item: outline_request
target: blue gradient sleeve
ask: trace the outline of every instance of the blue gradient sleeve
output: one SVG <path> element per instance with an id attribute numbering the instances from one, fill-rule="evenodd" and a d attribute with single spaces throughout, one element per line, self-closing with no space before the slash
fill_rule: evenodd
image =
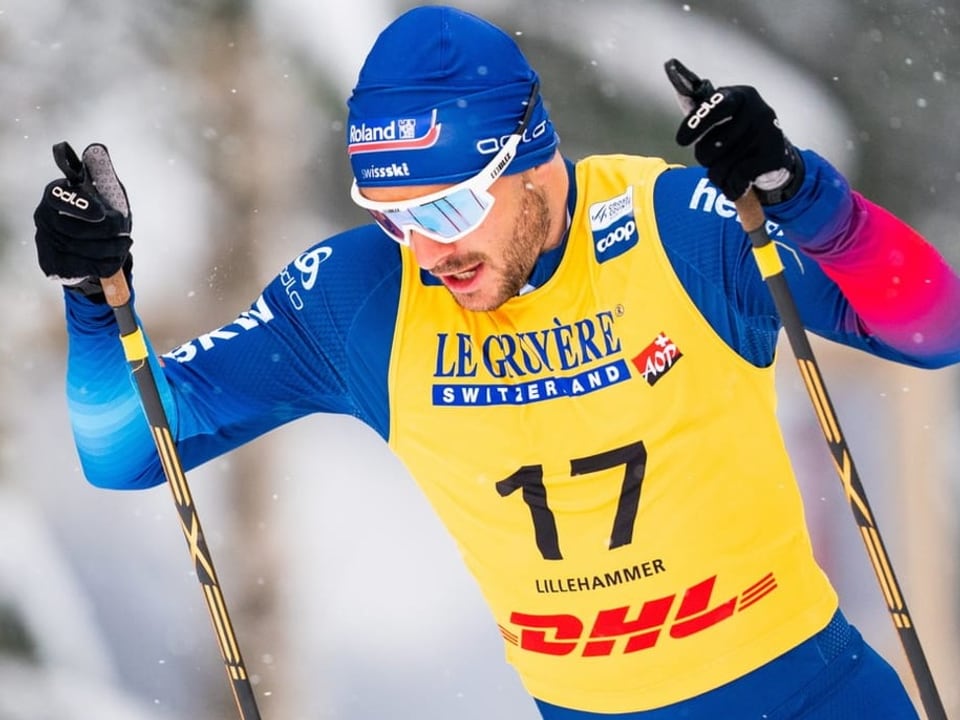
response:
<path id="1" fill-rule="evenodd" d="M 94 303 L 74 292 L 64 291 L 68 334 L 68 358 L 66 384 L 67 403 L 75 442 L 84 473 L 91 483 L 100 487 L 137 489 L 153 486 L 163 481 L 150 431 L 120 343 L 112 309 L 105 305 Z"/>
<path id="2" fill-rule="evenodd" d="M 316 412 L 351 414 L 385 437 L 389 422 L 387 378 L 400 282 L 398 249 L 374 226 L 363 226 L 318 244 L 297 256 L 234 321 L 185 343 L 158 358 L 150 351 L 155 377 L 184 468 L 190 469 L 297 418 Z M 124 490 L 154 486 L 164 479 L 134 383 L 122 351 L 111 309 L 67 292 L 68 365 L 67 396 L 76 444 L 86 477 L 93 485 Z"/>

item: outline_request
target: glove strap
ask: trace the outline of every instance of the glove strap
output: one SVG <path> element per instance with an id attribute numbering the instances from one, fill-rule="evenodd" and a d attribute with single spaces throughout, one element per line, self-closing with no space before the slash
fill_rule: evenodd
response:
<path id="1" fill-rule="evenodd" d="M 78 283 L 68 285 L 64 284 L 63 287 L 70 291 L 86 297 L 98 303 L 105 303 L 106 301 L 103 289 L 101 284 L 99 278 L 87 277 Z"/>
<path id="2" fill-rule="evenodd" d="M 802 158 L 796 148 L 784 137 L 791 160 L 788 164 L 791 176 L 785 184 L 775 189 L 766 190 L 753 186 L 761 205 L 768 206 L 784 202 L 790 199 L 798 192 L 802 185 L 805 177 L 805 168 Z"/>
<path id="3" fill-rule="evenodd" d="M 100 278 L 92 277 L 88 277 L 69 284 L 63 284 L 64 288 L 69 291 L 83 296 L 98 304 L 105 304 L 107 300 Z M 132 255 L 128 255 L 122 267 L 125 279 L 128 285 L 132 285 L 132 270 L 133 264 Z"/>

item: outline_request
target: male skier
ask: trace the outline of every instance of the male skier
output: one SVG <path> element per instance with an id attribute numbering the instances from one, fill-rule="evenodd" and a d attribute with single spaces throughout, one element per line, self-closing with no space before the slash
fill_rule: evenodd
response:
<path id="1" fill-rule="evenodd" d="M 351 196 L 376 222 L 325 237 L 293 260 L 217 343 L 187 342 L 167 353 L 155 369 L 184 465 L 192 468 L 290 421 L 316 412 L 352 414 L 374 429 L 405 464 L 447 527 L 488 602 L 511 661 L 546 720 L 773 718 L 898 720 L 918 717 L 894 671 L 843 617 L 835 591 L 813 557 L 798 490 L 775 415 L 774 354 L 780 323 L 731 201 L 756 191 L 785 248 L 787 276 L 806 327 L 823 337 L 899 362 L 931 369 L 960 361 L 960 280 L 933 247 L 906 224 L 857 193 L 823 157 L 789 144 L 770 109 L 752 87 L 728 86 L 682 121 L 678 141 L 694 145 L 701 168 L 683 168 L 634 154 L 565 159 L 533 71 L 511 37 L 482 19 L 450 7 L 428 6 L 405 12 L 382 32 L 368 55 L 348 104 L 347 148 L 354 175 Z M 88 481 L 107 488 L 147 488 L 164 480 L 98 280 L 130 266 L 130 216 L 108 205 L 88 177 L 48 184 L 35 216 L 41 268 L 64 284 L 69 338 L 68 401 L 78 449 Z"/>

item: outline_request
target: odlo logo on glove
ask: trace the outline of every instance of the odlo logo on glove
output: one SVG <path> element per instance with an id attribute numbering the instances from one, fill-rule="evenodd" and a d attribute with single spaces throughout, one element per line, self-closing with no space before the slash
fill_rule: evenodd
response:
<path id="1" fill-rule="evenodd" d="M 709 114 L 711 110 L 719 105 L 724 99 L 724 95 L 720 92 L 715 92 L 712 96 L 703 102 L 699 107 L 688 119 L 686 123 L 687 127 L 694 131 L 698 127 L 703 119 Z"/>
<path id="2" fill-rule="evenodd" d="M 90 205 L 89 201 L 82 197 L 79 197 L 75 191 L 69 191 L 59 186 L 54 186 L 50 192 L 53 196 L 81 210 L 87 210 Z"/>

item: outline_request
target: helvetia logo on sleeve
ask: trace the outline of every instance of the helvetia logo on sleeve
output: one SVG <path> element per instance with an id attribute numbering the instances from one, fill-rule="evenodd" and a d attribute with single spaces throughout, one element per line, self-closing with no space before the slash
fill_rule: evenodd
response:
<path id="1" fill-rule="evenodd" d="M 589 209 L 589 219 L 594 242 L 595 255 L 598 262 L 602 263 L 621 255 L 637 244 L 639 237 L 638 228 L 634 213 L 633 186 L 628 186 L 625 192 L 602 202 L 592 204 Z"/>

